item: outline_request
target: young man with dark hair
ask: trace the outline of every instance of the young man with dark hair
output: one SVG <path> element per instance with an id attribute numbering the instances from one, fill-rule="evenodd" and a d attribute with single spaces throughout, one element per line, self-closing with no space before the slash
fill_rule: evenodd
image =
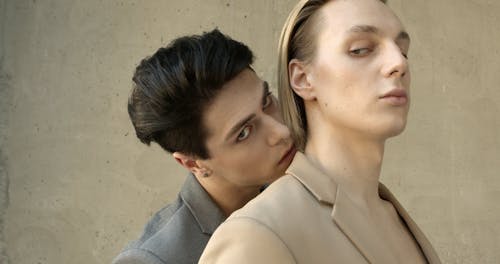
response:
<path id="1" fill-rule="evenodd" d="M 253 55 L 248 47 L 224 35 L 218 29 L 201 35 L 182 37 L 175 40 L 166 47 L 160 49 L 152 56 L 143 60 L 137 68 L 133 78 L 134 85 L 128 104 L 128 110 L 138 138 L 145 144 L 156 142 L 176 159 L 178 163 L 190 171 L 176 201 L 158 212 L 147 225 L 140 239 L 131 243 L 114 260 L 114 264 L 137 263 L 196 263 L 211 235 L 220 223 L 234 211 L 240 208 L 259 193 L 262 186 L 273 181 L 284 174 L 295 152 L 288 128 L 283 125 L 275 97 L 270 93 L 268 84 L 260 79 L 252 69 Z"/>

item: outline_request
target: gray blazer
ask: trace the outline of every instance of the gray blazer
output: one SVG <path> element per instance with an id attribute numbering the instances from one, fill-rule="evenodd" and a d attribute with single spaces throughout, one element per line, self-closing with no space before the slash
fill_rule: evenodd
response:
<path id="1" fill-rule="evenodd" d="M 141 237 L 137 240 L 132 242 L 113 260 L 112 264 L 168 264 L 172 263 L 179 264 L 188 264 L 197 263 L 210 237 L 217 227 L 223 222 L 225 218 L 222 212 L 212 200 L 193 175 L 189 174 L 175 202 L 165 207 L 155 214 L 146 226 Z"/>

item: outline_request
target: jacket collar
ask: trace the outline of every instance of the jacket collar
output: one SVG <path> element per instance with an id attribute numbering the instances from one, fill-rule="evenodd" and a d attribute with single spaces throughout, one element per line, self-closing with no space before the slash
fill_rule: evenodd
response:
<path id="1" fill-rule="evenodd" d="M 388 189 L 387 187 L 380 183 L 379 190 L 380 196 L 385 200 L 391 202 L 397 211 L 400 216 L 404 221 L 419 245 L 427 260 L 431 264 L 436 264 L 441 262 L 437 254 L 432 246 L 430 242 L 424 234 L 413 220 L 408 213 L 399 202 L 395 197 Z"/>
<path id="2" fill-rule="evenodd" d="M 333 181 L 333 179 L 311 163 L 303 153 L 297 152 L 295 157 L 287 172 L 301 182 L 318 201 L 331 205 L 333 208 L 331 215 L 332 219 L 338 226 L 341 230 L 353 243 L 363 255 L 369 263 L 396 263 L 396 260 L 384 253 L 384 243 L 378 237 L 373 230 L 364 224 L 366 217 L 361 210 L 358 210 L 356 206 L 338 184 Z M 400 216 L 405 222 L 418 243 L 427 259 L 428 263 L 432 264 L 440 262 L 438 257 L 428 240 L 396 199 L 384 185 L 379 183 L 379 195 L 384 199 L 392 203 Z"/>
<path id="3" fill-rule="evenodd" d="M 197 180 L 194 175 L 190 173 L 187 177 L 180 192 L 180 196 L 185 204 L 189 209 L 204 234 L 212 235 L 215 230 L 225 219 L 221 209 L 217 206 Z"/>

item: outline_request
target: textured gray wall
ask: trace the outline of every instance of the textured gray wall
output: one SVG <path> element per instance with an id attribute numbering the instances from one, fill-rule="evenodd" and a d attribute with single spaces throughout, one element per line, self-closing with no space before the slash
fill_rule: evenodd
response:
<path id="1" fill-rule="evenodd" d="M 0 263 L 108 263 L 129 240 L 137 237 L 149 216 L 175 196 L 185 174 L 168 155 L 155 146 L 147 148 L 136 140 L 126 112 L 126 100 L 131 86 L 130 77 L 138 61 L 175 37 L 189 33 L 199 33 L 217 26 L 226 33 L 248 44 L 257 56 L 256 70 L 264 78 L 275 84 L 277 38 L 285 17 L 296 0 L 165 0 L 161 1 L 103 0 L 70 1 L 56 0 L 0 0 L 0 212 Z M 500 259 L 500 179 L 499 175 L 500 139 L 500 88 L 500 45 L 499 24 L 500 2 L 493 0 L 390 0 L 390 4 L 402 18 L 412 36 L 411 60 L 413 79 L 412 89 L 413 103 L 406 133 L 388 143 L 383 179 L 428 235 L 445 263 L 498 263 Z"/>
<path id="2" fill-rule="evenodd" d="M 6 247 L 4 230 L 6 215 L 6 210 L 8 202 L 8 180 L 6 164 L 7 162 L 6 157 L 4 154 L 4 148 L 6 140 L 6 135 L 5 131 L 8 125 L 8 120 L 5 115 L 9 110 L 8 106 L 11 100 L 10 94 L 12 90 L 8 87 L 9 77 L 4 71 L 4 64 L 5 50 L 4 45 L 5 35 L 4 33 L 6 13 L 5 4 L 5 0 L 0 0 L 0 263 L 7 263 Z"/>

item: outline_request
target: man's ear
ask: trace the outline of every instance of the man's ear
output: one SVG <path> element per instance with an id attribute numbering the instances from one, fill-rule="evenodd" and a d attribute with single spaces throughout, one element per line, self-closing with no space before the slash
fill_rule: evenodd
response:
<path id="1" fill-rule="evenodd" d="M 211 174 L 211 170 L 210 170 L 206 168 L 201 165 L 198 158 L 192 155 L 187 155 L 180 152 L 175 152 L 172 154 L 175 160 L 182 166 L 197 176 L 202 177 L 207 177 Z"/>
<path id="2" fill-rule="evenodd" d="M 289 79 L 290 85 L 294 92 L 298 95 L 304 100 L 315 100 L 315 94 L 311 84 L 310 79 L 311 78 L 310 74 L 307 70 L 307 66 L 302 62 L 297 59 L 293 59 L 288 63 Z"/>

